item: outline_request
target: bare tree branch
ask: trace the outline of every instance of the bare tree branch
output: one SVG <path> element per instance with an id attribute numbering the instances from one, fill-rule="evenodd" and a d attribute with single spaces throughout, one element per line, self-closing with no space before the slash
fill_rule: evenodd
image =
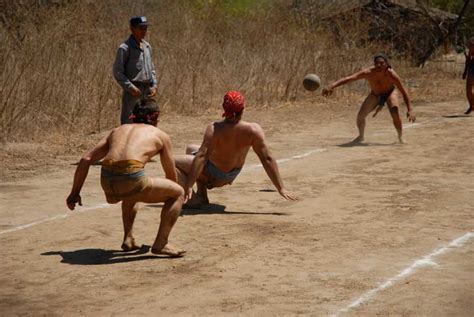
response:
<path id="1" fill-rule="evenodd" d="M 471 0 L 464 0 L 464 4 L 459 13 L 456 22 L 449 28 L 447 33 L 443 35 L 443 31 L 440 35 L 435 42 L 427 51 L 427 52 L 418 59 L 417 66 L 419 67 L 424 65 L 438 47 L 448 38 L 453 36 L 459 26 L 464 15 Z M 417 0 L 417 2 L 419 5 L 422 1 Z M 435 25 L 439 28 L 438 24 Z M 420 7 L 424 8 L 423 5 Z"/>

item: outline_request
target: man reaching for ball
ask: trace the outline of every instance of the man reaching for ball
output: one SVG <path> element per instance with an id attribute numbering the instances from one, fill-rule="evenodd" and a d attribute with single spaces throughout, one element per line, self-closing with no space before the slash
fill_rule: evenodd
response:
<path id="1" fill-rule="evenodd" d="M 281 196 L 288 200 L 296 200 L 296 197 L 285 189 L 279 173 L 277 164 L 266 145 L 264 133 L 259 124 L 247 122 L 241 120 L 245 105 L 244 97 L 238 91 L 232 91 L 225 94 L 223 103 L 224 113 L 224 120 L 211 123 L 206 129 L 201 146 L 195 145 L 189 145 L 186 150 L 186 155 L 176 156 L 176 166 L 178 170 L 179 181 L 184 187 L 186 200 L 191 199 L 187 204 L 191 207 L 198 207 L 209 202 L 206 189 L 230 185 L 240 172 L 245 162 L 249 149 L 253 149 L 259 158 L 267 174 Z M 192 186 L 197 181 L 197 192 L 193 198 Z"/>
<path id="2" fill-rule="evenodd" d="M 387 57 L 383 54 L 378 54 L 374 56 L 374 66 L 369 67 L 351 75 L 338 80 L 331 84 L 321 92 L 323 96 L 330 96 L 335 88 L 344 84 L 361 79 L 365 79 L 369 84 L 371 91 L 362 104 L 357 117 L 357 125 L 359 132 L 359 136 L 351 142 L 356 143 L 364 143 L 365 122 L 367 115 L 375 109 L 374 118 L 381 109 L 387 103 L 393 122 L 398 134 L 399 143 L 405 143 L 402 134 L 402 122 L 399 113 L 399 104 L 397 88 L 401 93 L 405 104 L 407 108 L 407 117 L 410 122 L 415 122 L 416 119 L 413 113 L 411 102 L 407 92 L 402 83 L 400 78 L 390 65 Z"/>

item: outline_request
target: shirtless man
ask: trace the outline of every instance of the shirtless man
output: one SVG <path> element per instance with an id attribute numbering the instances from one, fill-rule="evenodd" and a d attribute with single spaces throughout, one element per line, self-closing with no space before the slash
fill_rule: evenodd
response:
<path id="1" fill-rule="evenodd" d="M 330 96 L 335 88 L 344 84 L 361 79 L 365 79 L 369 84 L 372 92 L 367 96 L 361 107 L 357 116 L 357 124 L 359 132 L 359 136 L 351 142 L 356 143 L 364 143 L 365 124 L 367 115 L 375 109 L 374 118 L 387 102 L 393 122 L 398 134 L 399 143 L 405 143 L 402 134 L 402 122 L 399 113 L 399 104 L 397 88 L 401 93 L 407 108 L 407 117 L 410 122 L 415 122 L 416 119 L 413 113 L 411 103 L 407 92 L 402 83 L 400 78 L 390 65 L 386 56 L 382 54 L 378 54 L 374 56 L 374 66 L 362 70 L 349 76 L 342 78 L 331 84 L 322 91 L 323 96 Z"/>
<path id="2" fill-rule="evenodd" d="M 74 210 L 76 203 L 82 205 L 80 192 L 88 173 L 91 164 L 102 159 L 101 185 L 108 203 L 113 204 L 122 201 L 122 216 L 124 232 L 124 238 L 121 248 L 125 251 L 135 250 L 140 248 L 135 241 L 133 234 L 133 225 L 138 209 L 137 202 L 153 203 L 164 202 L 161 214 L 161 219 L 157 236 L 151 249 L 152 253 L 178 257 L 183 255 L 185 251 L 174 248 L 168 242 L 168 237 L 180 213 L 184 198 L 184 192 L 182 188 L 177 182 L 177 174 L 173 157 L 171 143 L 169 136 L 157 127 L 159 113 L 157 104 L 153 100 L 148 100 L 145 105 L 136 104 L 131 117 L 133 124 L 125 124 L 113 130 L 92 149 L 87 152 L 81 159 L 75 173 L 71 192 L 66 201 L 68 208 Z M 144 166 L 158 153 L 167 179 L 147 177 L 144 172 Z"/>
<path id="3" fill-rule="evenodd" d="M 196 145 L 191 145 L 187 147 L 185 155 L 176 158 L 176 165 L 180 172 L 180 182 L 185 190 L 185 200 L 191 199 L 193 193 L 192 186 L 197 180 L 197 192 L 189 204 L 196 207 L 209 202 L 206 189 L 230 185 L 241 171 L 250 148 L 254 150 L 261 162 L 267 174 L 281 196 L 288 200 L 297 200 L 296 196 L 285 189 L 279 173 L 277 164 L 266 145 L 264 133 L 261 127 L 256 123 L 245 122 L 241 120 L 245 104 L 244 97 L 238 92 L 232 91 L 225 94 L 223 103 L 224 113 L 224 120 L 211 123 L 206 129 L 203 141 L 200 147 Z"/>
<path id="4" fill-rule="evenodd" d="M 473 92 L 474 84 L 474 37 L 470 37 L 468 52 L 465 56 L 466 61 L 465 62 L 465 67 L 462 78 L 466 80 L 466 95 L 469 103 L 469 107 L 465 112 L 465 114 L 470 114 L 474 107 L 474 96 Z"/>

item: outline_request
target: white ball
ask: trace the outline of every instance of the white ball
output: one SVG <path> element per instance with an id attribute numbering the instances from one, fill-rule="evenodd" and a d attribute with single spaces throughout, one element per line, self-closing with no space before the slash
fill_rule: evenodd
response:
<path id="1" fill-rule="evenodd" d="M 304 77 L 303 81 L 303 85 L 306 90 L 310 91 L 314 91 L 318 89 L 321 85 L 321 81 L 318 75 L 314 74 L 308 74 Z"/>

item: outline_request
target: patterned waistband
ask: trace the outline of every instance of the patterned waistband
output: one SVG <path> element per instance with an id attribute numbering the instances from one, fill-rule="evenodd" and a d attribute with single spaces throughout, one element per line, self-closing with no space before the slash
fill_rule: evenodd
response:
<path id="1" fill-rule="evenodd" d="M 124 160 L 116 161 L 111 159 L 107 159 L 102 162 L 102 171 L 106 171 L 115 174 L 119 175 L 130 174 L 134 174 L 141 171 L 144 172 L 144 163 L 137 160 Z"/>

